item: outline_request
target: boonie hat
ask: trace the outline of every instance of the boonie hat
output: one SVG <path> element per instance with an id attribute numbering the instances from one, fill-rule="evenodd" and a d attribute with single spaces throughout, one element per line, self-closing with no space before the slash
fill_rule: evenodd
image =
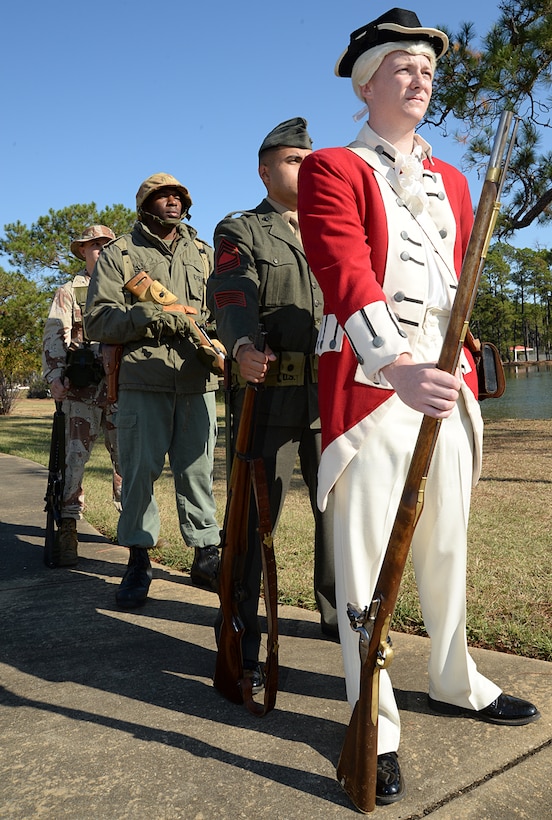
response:
<path id="1" fill-rule="evenodd" d="M 383 14 L 375 20 L 354 31 L 350 36 L 350 42 L 348 46 L 338 59 L 335 68 L 335 74 L 340 77 L 351 77 L 354 65 L 359 56 L 374 47 L 392 42 L 411 41 L 426 41 L 433 49 L 437 58 L 441 57 L 448 49 L 449 41 L 447 35 L 438 29 L 422 27 L 418 17 L 414 12 L 399 8 L 393 8 Z"/>
<path id="2" fill-rule="evenodd" d="M 269 132 L 263 141 L 259 149 L 259 155 L 267 149 L 285 146 L 308 149 L 312 149 L 312 140 L 309 135 L 307 129 L 307 122 L 304 118 L 298 117 L 287 120 L 279 124 Z"/>
<path id="3" fill-rule="evenodd" d="M 105 238 L 107 240 L 112 240 L 116 238 L 114 232 L 106 226 L 102 225 L 94 225 L 85 229 L 81 235 L 73 240 L 70 245 L 71 252 L 78 258 L 85 261 L 85 257 L 80 246 L 81 244 L 101 238 Z"/>

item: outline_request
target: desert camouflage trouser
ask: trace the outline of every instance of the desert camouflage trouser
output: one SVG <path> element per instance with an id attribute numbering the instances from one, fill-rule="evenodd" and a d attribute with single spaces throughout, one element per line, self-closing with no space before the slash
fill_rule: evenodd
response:
<path id="1" fill-rule="evenodd" d="M 122 479 L 121 479 L 118 459 L 117 432 L 112 418 L 118 407 L 111 405 L 104 407 L 83 401 L 65 400 L 62 407 L 66 418 L 66 461 L 65 482 L 62 509 L 62 517 L 80 519 L 82 515 L 84 503 L 83 479 L 85 466 L 89 459 L 95 442 L 101 430 L 103 430 L 105 446 L 110 456 L 113 467 L 113 500 L 118 507 L 120 503 Z"/>

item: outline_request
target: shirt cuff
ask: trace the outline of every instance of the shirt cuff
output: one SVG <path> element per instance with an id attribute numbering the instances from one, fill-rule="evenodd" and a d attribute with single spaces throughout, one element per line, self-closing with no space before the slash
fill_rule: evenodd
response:
<path id="1" fill-rule="evenodd" d="M 236 355 L 239 348 L 243 345 L 252 343 L 252 340 L 250 336 L 245 336 L 239 338 L 235 343 L 232 349 L 232 358 L 236 360 Z"/>
<path id="2" fill-rule="evenodd" d="M 367 383 L 380 387 L 391 387 L 385 378 L 380 372 L 382 368 L 392 363 L 403 353 L 412 353 L 406 333 L 400 327 L 396 319 L 384 301 L 378 301 L 367 305 L 349 317 L 344 328 L 352 348 L 356 356 L 363 378 Z"/>

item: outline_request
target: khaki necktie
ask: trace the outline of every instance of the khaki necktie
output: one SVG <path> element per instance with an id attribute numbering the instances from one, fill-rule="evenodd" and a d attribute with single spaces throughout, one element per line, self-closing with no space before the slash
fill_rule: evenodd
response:
<path id="1" fill-rule="evenodd" d="M 291 229 L 302 246 L 302 239 L 298 221 L 295 217 L 291 216 L 289 218 L 289 224 Z"/>

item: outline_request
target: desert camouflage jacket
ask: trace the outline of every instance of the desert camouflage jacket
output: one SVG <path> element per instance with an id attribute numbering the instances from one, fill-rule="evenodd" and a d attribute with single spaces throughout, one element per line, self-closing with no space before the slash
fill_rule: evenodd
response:
<path id="1" fill-rule="evenodd" d="M 66 363 L 68 349 L 75 349 L 83 345 L 85 338 L 82 309 L 86 301 L 86 296 L 90 278 L 84 270 L 56 291 L 44 329 L 42 359 L 44 378 L 50 383 L 62 376 Z M 72 391 L 68 398 L 77 398 L 81 400 L 96 400 L 105 390 L 103 381 L 98 385 L 92 385 L 88 388 Z M 101 361 L 100 346 L 98 342 L 90 342 L 96 357 Z"/>

